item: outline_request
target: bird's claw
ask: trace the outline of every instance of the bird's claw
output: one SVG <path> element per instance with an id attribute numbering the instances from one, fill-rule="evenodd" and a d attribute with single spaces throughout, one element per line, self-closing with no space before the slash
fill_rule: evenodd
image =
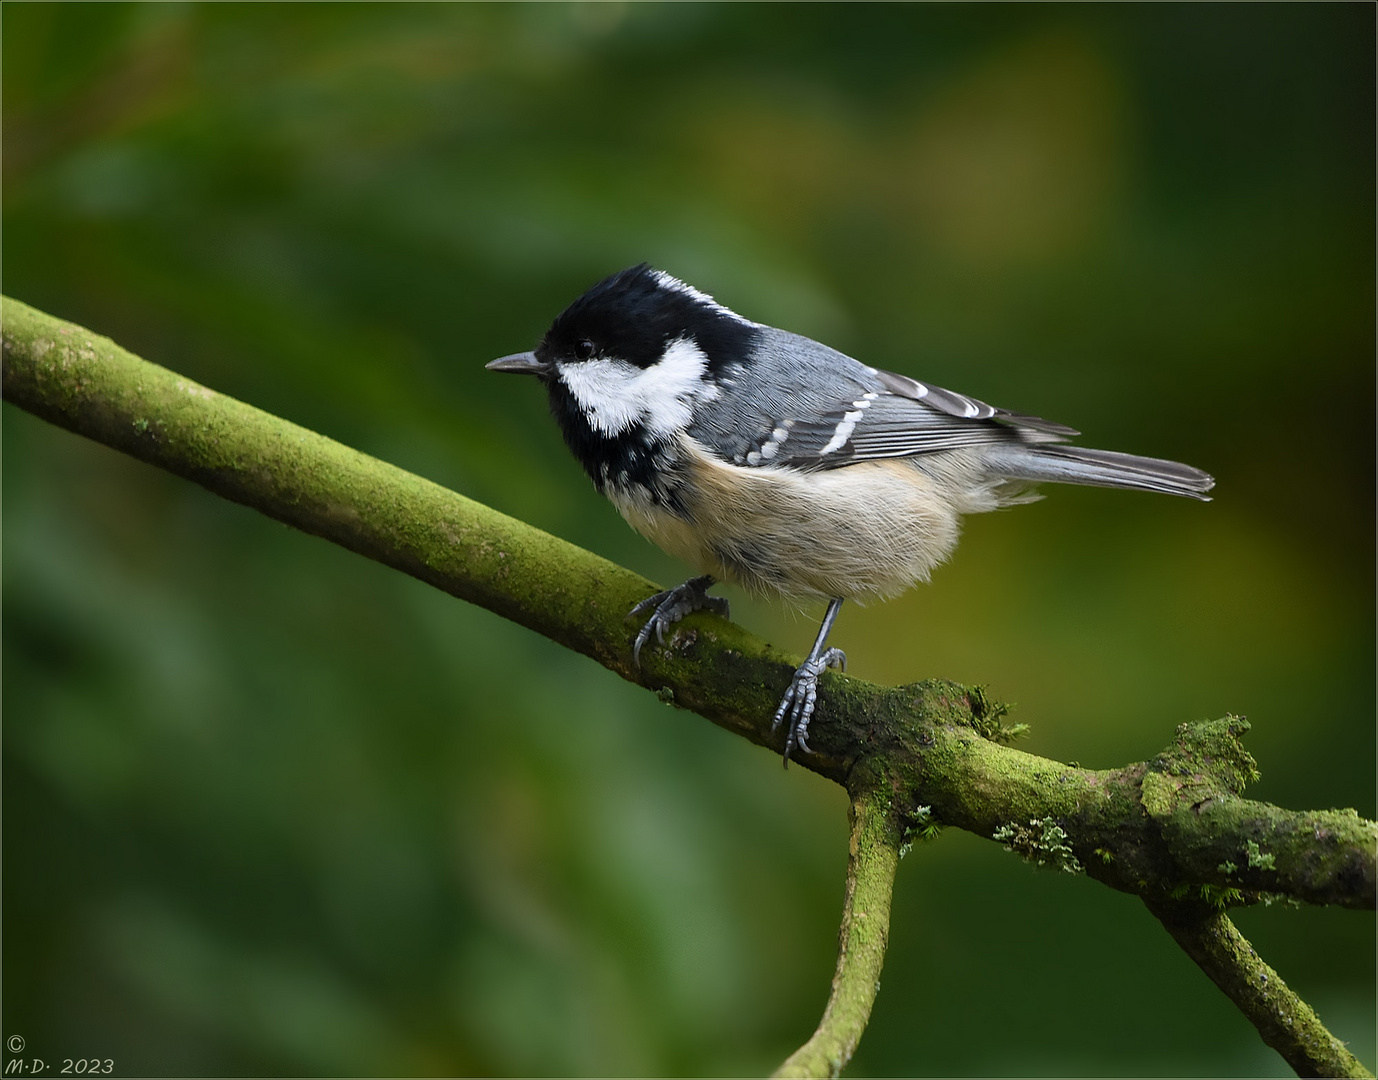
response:
<path id="1" fill-rule="evenodd" d="M 710 575 L 691 579 L 676 587 L 659 592 L 636 604 L 627 615 L 629 619 L 652 609 L 652 613 L 638 633 L 633 646 L 633 664 L 639 666 L 641 649 L 654 632 L 658 644 L 664 644 L 664 632 L 688 614 L 700 610 L 709 610 L 729 619 L 729 604 L 726 598 L 707 595 L 706 589 L 712 585 L 714 580 Z"/>
<path id="2" fill-rule="evenodd" d="M 831 647 L 816 657 L 811 657 L 799 666 L 774 715 L 772 731 L 777 729 L 788 715 L 788 732 L 783 757 L 786 768 L 791 754 L 795 747 L 807 753 L 812 752 L 806 741 L 808 727 L 816 705 L 818 676 L 828 668 L 846 669 L 846 655 L 841 649 Z"/>

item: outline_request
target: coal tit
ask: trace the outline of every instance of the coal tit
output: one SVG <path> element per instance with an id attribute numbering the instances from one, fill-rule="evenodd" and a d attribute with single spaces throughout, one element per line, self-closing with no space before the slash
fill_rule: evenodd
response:
<path id="1" fill-rule="evenodd" d="M 637 604 L 632 614 L 649 613 L 633 644 L 637 664 L 642 647 L 691 611 L 708 608 L 727 615 L 727 601 L 705 593 L 716 580 L 731 581 L 757 593 L 828 601 L 818 637 L 775 712 L 774 727 L 787 722 L 784 756 L 809 749 L 806 739 L 822 670 L 845 665 L 845 654 L 825 643 L 844 598 L 890 597 L 921 581 L 954 550 L 962 516 L 1031 500 L 1030 484 L 1050 481 L 1157 492 L 1206 500 L 1214 479 L 1196 468 L 1169 461 L 1065 445 L 1075 430 L 867 365 L 811 339 L 748 320 L 671 275 L 643 263 L 594 285 L 556 318 L 537 349 L 489 362 L 488 369 L 536 375 L 548 389 L 550 407 L 573 454 L 633 528 L 702 574 Z"/>

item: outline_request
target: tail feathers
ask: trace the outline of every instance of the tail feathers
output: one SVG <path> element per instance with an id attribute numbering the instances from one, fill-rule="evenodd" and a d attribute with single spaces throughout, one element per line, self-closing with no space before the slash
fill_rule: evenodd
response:
<path id="1" fill-rule="evenodd" d="M 1025 445 L 993 447 L 987 459 L 995 470 L 1011 479 L 1056 482 L 1156 492 L 1210 501 L 1206 494 L 1214 485 L 1214 479 L 1203 471 L 1181 463 L 1115 452 L 1062 445 Z"/>

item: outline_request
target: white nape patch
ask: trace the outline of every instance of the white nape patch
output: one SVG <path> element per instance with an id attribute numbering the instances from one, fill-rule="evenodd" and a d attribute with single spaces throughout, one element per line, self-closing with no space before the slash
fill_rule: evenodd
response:
<path id="1" fill-rule="evenodd" d="M 664 271 L 656 270 L 654 274 L 656 282 L 664 288 L 680 293 L 693 299 L 719 314 L 727 316 L 744 325 L 752 326 L 756 325 L 718 302 L 711 296 L 676 278 Z"/>
<path id="2" fill-rule="evenodd" d="M 704 379 L 708 359 L 692 339 L 681 338 L 669 343 L 660 361 L 645 370 L 615 357 L 557 365 L 557 371 L 595 430 L 606 436 L 616 436 L 642 423 L 654 434 L 669 436 L 689 427 L 695 400 L 712 401 L 721 394 L 716 384 Z"/>

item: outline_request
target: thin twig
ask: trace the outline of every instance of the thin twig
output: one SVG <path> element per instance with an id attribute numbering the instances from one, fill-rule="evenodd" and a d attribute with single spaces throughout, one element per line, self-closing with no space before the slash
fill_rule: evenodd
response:
<path id="1" fill-rule="evenodd" d="M 855 796 L 850 806 L 851 831 L 843 915 L 839 935 L 839 952 L 830 997 L 815 1034 L 777 1069 L 776 1077 L 836 1077 L 849 1061 L 866 1026 L 879 988 L 879 978 L 888 942 L 891 902 L 896 870 L 900 855 L 901 831 L 888 799 L 874 790 Z"/>
<path id="2" fill-rule="evenodd" d="M 1256 1027 L 1265 1043 L 1277 1051 L 1301 1077 L 1373 1077 L 1345 1045 L 1326 1029 L 1314 1011 L 1288 987 L 1279 975 L 1262 959 L 1225 914 L 1199 902 L 1148 902 L 1148 906 L 1175 940 Z"/>

